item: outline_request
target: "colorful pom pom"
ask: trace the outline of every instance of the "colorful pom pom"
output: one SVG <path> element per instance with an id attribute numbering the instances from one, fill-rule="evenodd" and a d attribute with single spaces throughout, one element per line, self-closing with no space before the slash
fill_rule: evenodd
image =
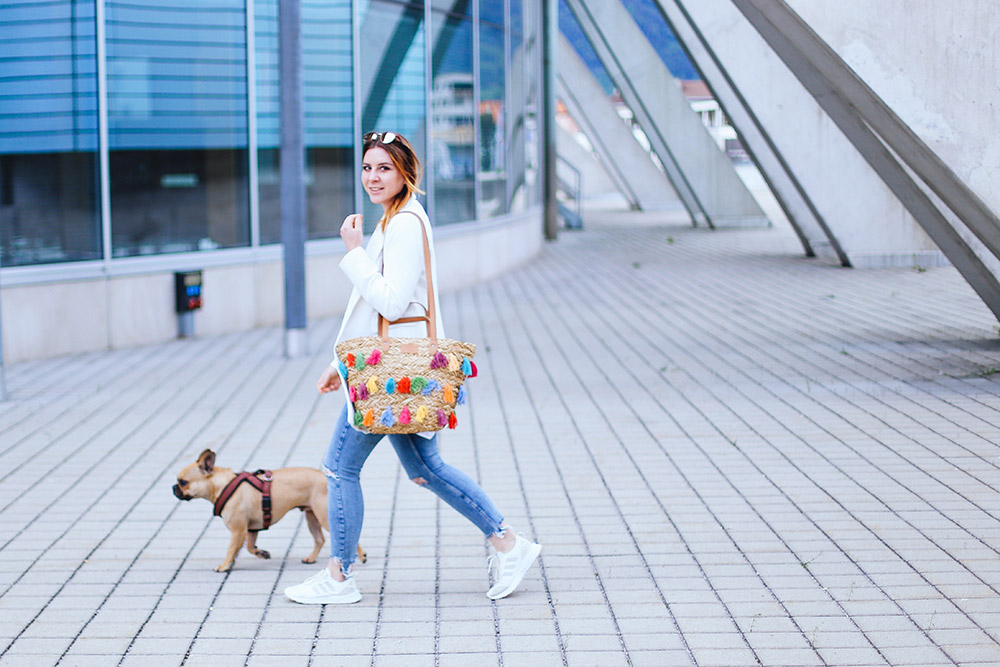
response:
<path id="1" fill-rule="evenodd" d="M 441 387 L 437 380 L 432 379 L 426 384 L 422 390 L 422 395 L 428 395 L 436 391 L 440 390 Z"/>
<path id="2" fill-rule="evenodd" d="M 403 377 L 397 384 L 397 391 L 402 394 L 410 393 L 410 388 L 411 382 L 409 377 Z"/>
<path id="3" fill-rule="evenodd" d="M 353 421 L 355 426 L 362 426 L 363 422 L 363 414 L 359 411 L 355 411 Z"/>
<path id="4" fill-rule="evenodd" d="M 348 353 L 346 357 L 346 365 L 349 367 L 354 365 L 355 363 L 355 357 L 352 353 Z"/>
<path id="5" fill-rule="evenodd" d="M 446 425 L 448 421 L 447 417 L 445 413 L 442 409 L 438 409 L 437 414 L 438 426 L 442 427 Z"/>
<path id="6" fill-rule="evenodd" d="M 383 413 L 379 421 L 382 425 L 387 427 L 392 426 L 394 422 L 394 418 L 391 407 L 387 407 Z"/>
<path id="7" fill-rule="evenodd" d="M 399 418 L 399 422 L 403 424 L 409 424 L 411 419 L 410 412 L 408 406 L 404 406 L 400 413 Z"/>
<path id="8" fill-rule="evenodd" d="M 358 387 L 358 400 L 367 400 L 369 397 L 369 393 L 366 385 L 361 383 Z"/>
<path id="9" fill-rule="evenodd" d="M 464 375 L 469 376 L 472 374 L 472 367 L 471 362 L 467 357 L 463 359 L 461 369 Z"/>
<path id="10" fill-rule="evenodd" d="M 348 375 L 348 371 L 346 365 L 342 361 L 338 361 L 338 372 L 342 379 L 346 380 Z"/>
<path id="11" fill-rule="evenodd" d="M 376 365 L 380 362 L 381 352 L 377 347 L 370 354 L 366 361 L 368 365 Z"/>
<path id="12" fill-rule="evenodd" d="M 460 369 L 461 363 L 456 355 L 452 354 L 447 354 L 448 362 L 448 371 L 456 371 Z"/>
<path id="13" fill-rule="evenodd" d="M 364 415 L 362 423 L 365 427 L 370 427 L 374 421 L 374 417 L 373 410 L 369 408 Z"/>
<path id="14" fill-rule="evenodd" d="M 443 390 L 443 397 L 445 402 L 449 404 L 453 403 L 455 400 L 455 396 L 453 388 L 451 384 L 445 383 Z"/>
<path id="15" fill-rule="evenodd" d="M 396 386 L 395 380 L 391 378 L 385 383 L 385 390 L 388 395 L 394 393 Z"/>
<path id="16" fill-rule="evenodd" d="M 349 390 L 349 396 L 350 400 L 352 403 L 357 401 L 357 391 L 355 387 L 350 385 Z"/>
<path id="17" fill-rule="evenodd" d="M 448 361 L 444 354 L 439 351 L 435 354 L 430 363 L 430 369 L 437 369 L 447 367 Z"/>
<path id="18" fill-rule="evenodd" d="M 410 393 L 415 395 L 420 394 L 422 390 L 427 383 L 428 382 L 426 378 L 418 376 L 411 380 L 410 385 Z"/>
<path id="19" fill-rule="evenodd" d="M 464 386 L 460 386 L 457 394 L 456 401 L 457 405 L 465 405 L 467 398 L 466 393 L 464 389 Z"/>
<path id="20" fill-rule="evenodd" d="M 457 418 L 455 414 L 451 413 L 448 418 L 448 429 L 454 429 L 457 424 Z"/>
<path id="21" fill-rule="evenodd" d="M 418 423 L 423 423 L 427 417 L 428 411 L 425 405 L 421 405 L 417 410 L 415 417 L 415 421 Z"/>
<path id="22" fill-rule="evenodd" d="M 375 394 L 379 386 L 379 381 L 378 377 L 373 375 L 368 380 L 366 384 L 369 394 Z"/>

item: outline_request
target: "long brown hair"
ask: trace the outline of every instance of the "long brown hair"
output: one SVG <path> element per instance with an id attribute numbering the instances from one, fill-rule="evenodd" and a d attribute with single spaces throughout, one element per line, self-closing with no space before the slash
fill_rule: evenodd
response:
<path id="1" fill-rule="evenodd" d="M 362 151 L 362 157 L 370 148 L 381 147 L 387 152 L 394 166 L 401 174 L 404 181 L 404 187 L 393 198 L 385 208 L 385 212 L 379 222 L 384 232 L 387 223 L 408 201 L 415 193 L 424 194 L 418 187 L 422 174 L 421 164 L 412 146 L 406 138 L 397 133 L 389 142 L 384 140 L 386 135 L 395 134 L 390 132 L 370 132 L 365 135 Z"/>

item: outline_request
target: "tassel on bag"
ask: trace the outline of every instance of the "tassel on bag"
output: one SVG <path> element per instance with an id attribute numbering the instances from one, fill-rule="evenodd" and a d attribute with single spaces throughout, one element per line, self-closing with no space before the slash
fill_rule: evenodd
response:
<path id="1" fill-rule="evenodd" d="M 427 383 L 427 379 L 421 376 L 417 376 L 412 379 L 410 383 L 410 393 L 414 395 L 420 394 L 423 388 Z"/>
<path id="2" fill-rule="evenodd" d="M 450 404 L 455 402 L 455 396 L 453 388 L 450 384 L 446 383 L 443 390 L 443 398 L 446 403 Z"/>
<path id="3" fill-rule="evenodd" d="M 464 375 L 468 376 L 472 376 L 472 367 L 471 362 L 466 356 L 462 362 L 461 369 Z"/>
<path id="4" fill-rule="evenodd" d="M 456 355 L 452 354 L 447 355 L 448 361 L 448 371 L 456 371 L 460 369 L 461 363 Z"/>
<path id="5" fill-rule="evenodd" d="M 464 385 L 459 387 L 458 393 L 456 399 L 456 405 L 464 405 L 467 399 L 465 389 L 464 391 Z"/>
<path id="6" fill-rule="evenodd" d="M 363 418 L 362 422 L 365 427 L 369 427 L 373 424 L 374 420 L 374 415 L 372 409 L 368 409 L 365 414 Z"/>
<path id="7" fill-rule="evenodd" d="M 471 373 L 468 377 L 477 377 L 478 373 L 478 370 L 476 365 L 475 362 L 470 360 Z"/>
<path id="8" fill-rule="evenodd" d="M 396 388 L 396 384 L 394 379 L 390 378 L 385 385 L 385 390 L 387 394 L 393 394 Z"/>
<path id="9" fill-rule="evenodd" d="M 376 347 L 370 354 L 367 359 L 367 364 L 372 365 L 376 365 L 379 363 L 381 356 L 381 351 Z"/>
<path id="10" fill-rule="evenodd" d="M 451 413 L 448 418 L 448 429 L 454 429 L 457 424 L 457 418 L 455 414 Z"/>
<path id="11" fill-rule="evenodd" d="M 349 390 L 349 397 L 351 402 L 353 403 L 357 401 L 357 391 L 355 387 L 350 385 Z"/>
<path id="12" fill-rule="evenodd" d="M 369 394 L 375 394 L 379 386 L 379 381 L 378 377 L 373 375 L 368 380 L 366 384 Z"/>
<path id="13" fill-rule="evenodd" d="M 437 415 L 438 421 L 438 426 L 442 427 L 446 425 L 448 421 L 447 417 L 445 413 L 442 409 L 438 409 Z"/>
<path id="14" fill-rule="evenodd" d="M 427 416 L 428 411 L 425 405 L 421 405 L 417 410 L 415 417 L 415 421 L 418 423 L 423 423 Z"/>
<path id="15" fill-rule="evenodd" d="M 346 380 L 348 376 L 348 370 L 346 366 L 343 361 L 338 361 L 338 372 L 342 379 Z"/>
<path id="16" fill-rule="evenodd" d="M 430 365 L 430 369 L 437 369 L 447 367 L 448 361 L 444 354 L 438 351 L 431 360 Z"/>
<path id="17" fill-rule="evenodd" d="M 409 377 L 404 377 L 397 383 L 397 391 L 402 394 L 410 393 L 410 388 L 411 382 Z"/>
<path id="18" fill-rule="evenodd" d="M 400 413 L 399 422 L 403 424 L 409 424 L 411 420 L 410 412 L 408 406 L 404 406 Z"/>
<path id="19" fill-rule="evenodd" d="M 391 407 L 386 407 L 380 419 L 380 423 L 384 426 L 389 427 L 393 425 L 394 419 Z"/>
<path id="20" fill-rule="evenodd" d="M 358 400 L 367 400 L 369 397 L 369 393 L 366 385 L 361 383 L 358 387 Z"/>
<path id="21" fill-rule="evenodd" d="M 360 411 L 355 411 L 353 421 L 355 426 L 362 426 L 363 422 L 363 416 Z"/>
<path id="22" fill-rule="evenodd" d="M 363 370 L 367 366 L 363 356 L 358 355 L 356 358 L 354 366 L 358 370 Z"/>
<path id="23" fill-rule="evenodd" d="M 346 366 L 350 367 L 355 365 L 355 355 L 351 353 L 346 354 Z"/>
<path id="24" fill-rule="evenodd" d="M 428 395 L 436 391 L 440 390 L 440 385 L 437 380 L 430 380 L 424 387 L 422 391 L 422 395 Z"/>

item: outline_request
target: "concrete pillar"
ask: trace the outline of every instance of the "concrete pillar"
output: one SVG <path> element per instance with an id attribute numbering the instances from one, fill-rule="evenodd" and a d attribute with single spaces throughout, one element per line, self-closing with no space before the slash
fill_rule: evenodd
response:
<path id="1" fill-rule="evenodd" d="M 590 141 L 614 183 L 631 207 L 645 210 L 671 208 L 677 206 L 678 198 L 665 174 L 658 170 L 649 155 L 637 141 L 592 73 L 565 37 L 560 38 L 558 85 L 559 96 Z"/>
<path id="2" fill-rule="evenodd" d="M 720 150 L 687 101 L 667 68 L 623 4 L 618 0 L 568 0 L 568 4 L 601 60 L 606 70 L 649 139 L 654 151 L 664 165 L 676 192 L 696 223 L 703 221 L 710 225 L 742 224 L 767 224 L 766 218 L 736 173 L 728 157 Z"/>
<path id="3" fill-rule="evenodd" d="M 842 265 L 849 265 L 849 261 L 832 231 L 771 137 L 757 111 L 748 105 L 745 95 L 724 67 L 699 27 L 692 20 L 683 3 L 672 0 L 656 0 L 667 23 L 689 54 L 700 74 L 732 124 L 737 130 L 740 139 L 799 238 L 806 255 L 834 259 Z"/>

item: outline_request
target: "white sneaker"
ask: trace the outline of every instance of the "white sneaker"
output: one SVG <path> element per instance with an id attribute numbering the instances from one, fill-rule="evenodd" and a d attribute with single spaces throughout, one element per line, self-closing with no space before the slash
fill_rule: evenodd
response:
<path id="1" fill-rule="evenodd" d="M 353 576 L 342 582 L 335 580 L 325 566 L 321 571 L 307 578 L 303 583 L 286 587 L 283 592 L 290 600 L 304 604 L 347 604 L 359 602 L 362 597 L 356 586 Z"/>
<path id="2" fill-rule="evenodd" d="M 501 599 L 514 592 L 528 570 L 537 558 L 541 550 L 541 545 L 529 541 L 519 533 L 516 538 L 514 547 L 507 553 L 496 551 L 495 555 L 491 556 L 488 562 L 495 584 L 487 591 L 487 597 L 493 600 Z"/>

